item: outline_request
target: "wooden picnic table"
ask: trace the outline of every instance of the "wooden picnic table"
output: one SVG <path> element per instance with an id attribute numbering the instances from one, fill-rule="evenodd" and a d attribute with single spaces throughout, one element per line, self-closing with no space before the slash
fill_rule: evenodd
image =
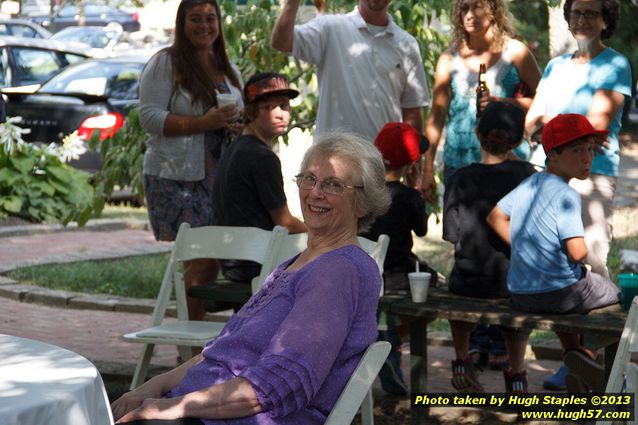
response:
<path id="1" fill-rule="evenodd" d="M 395 316 L 399 316 L 403 322 L 409 323 L 410 341 L 410 359 L 411 367 L 410 374 L 411 392 L 414 394 L 427 392 L 427 324 L 438 318 L 519 328 L 570 332 L 582 334 L 606 335 L 605 341 L 599 341 L 605 347 L 605 377 L 609 376 L 627 314 L 619 304 L 597 310 L 585 315 L 578 314 L 560 315 L 538 314 L 523 313 L 510 308 L 506 299 L 495 300 L 464 297 L 452 294 L 444 287 L 429 290 L 427 301 L 423 303 L 413 303 L 408 294 L 402 293 L 389 294 L 380 298 L 379 310 Z M 411 412 L 412 424 L 425 424 L 428 416 L 427 409 L 420 408 L 416 409 L 412 408 Z"/>

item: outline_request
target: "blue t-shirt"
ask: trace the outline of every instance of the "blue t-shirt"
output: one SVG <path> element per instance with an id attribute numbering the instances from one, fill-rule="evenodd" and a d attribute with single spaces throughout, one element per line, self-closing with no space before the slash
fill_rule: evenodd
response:
<path id="1" fill-rule="evenodd" d="M 626 101 L 630 99 L 632 78 L 630 65 L 626 57 L 611 48 L 607 48 L 589 62 L 582 64 L 577 64 L 571 61 L 572 54 L 566 54 L 555 58 L 549 62 L 537 90 L 536 96 L 541 98 L 546 109 L 544 114 L 554 116 L 563 113 L 573 113 L 588 115 L 594 93 L 600 89 L 616 91 L 624 95 Z M 605 149 L 605 155 L 595 155 L 592 166 L 592 173 L 613 176 L 618 176 L 620 152 L 618 136 L 621 127 L 622 107 L 611 121 L 608 129 L 610 145 L 609 149 Z M 536 165 L 545 167 L 545 155 L 540 143 L 529 161 Z"/>
<path id="2" fill-rule="evenodd" d="M 584 231 L 581 215 L 581 202 L 579 194 L 558 176 L 545 172 L 541 172 L 533 175 L 524 181 L 515 189 L 498 202 L 498 206 L 510 217 L 511 254 L 510 267 L 508 274 L 508 288 L 511 293 L 522 294 L 549 292 L 567 287 L 577 282 L 581 277 L 581 267 L 568 258 L 564 241 L 570 238 L 584 236 Z"/>

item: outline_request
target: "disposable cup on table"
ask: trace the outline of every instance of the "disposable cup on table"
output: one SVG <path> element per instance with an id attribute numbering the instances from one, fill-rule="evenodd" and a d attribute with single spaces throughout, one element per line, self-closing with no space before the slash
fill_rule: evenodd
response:
<path id="1" fill-rule="evenodd" d="M 629 310 L 630 307 L 635 296 L 638 296 L 638 274 L 632 273 L 625 274 L 619 274 L 619 284 L 621 292 L 622 302 L 623 306 L 625 310 Z"/>
<path id="2" fill-rule="evenodd" d="M 431 276 L 431 274 L 426 272 L 410 272 L 408 276 L 412 301 L 416 303 L 421 303 L 426 302 Z"/>

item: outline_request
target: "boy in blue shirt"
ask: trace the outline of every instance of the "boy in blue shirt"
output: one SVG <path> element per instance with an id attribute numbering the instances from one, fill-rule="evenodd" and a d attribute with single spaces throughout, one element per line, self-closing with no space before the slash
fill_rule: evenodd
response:
<path id="1" fill-rule="evenodd" d="M 508 275 L 508 288 L 511 294 L 510 302 L 513 308 L 532 313 L 549 313 L 553 314 L 584 313 L 619 302 L 619 289 L 608 279 L 598 274 L 590 272 L 582 263 L 587 255 L 581 211 L 581 197 L 568 183 L 571 178 L 585 179 L 590 175 L 596 140 L 608 134 L 606 130 L 595 130 L 585 116 L 577 114 L 560 114 L 546 124 L 542 133 L 542 145 L 547 156 L 546 169 L 530 177 L 502 199 L 498 203 L 487 218 L 489 224 L 500 237 L 511 245 L 511 257 Z M 518 338 L 508 338 L 505 331 L 510 358 L 511 370 L 505 374 L 514 391 L 527 392 L 527 386 L 524 357 L 528 334 L 518 332 Z M 578 334 L 557 333 L 566 355 L 586 366 L 596 367 L 595 354 L 581 345 Z"/>

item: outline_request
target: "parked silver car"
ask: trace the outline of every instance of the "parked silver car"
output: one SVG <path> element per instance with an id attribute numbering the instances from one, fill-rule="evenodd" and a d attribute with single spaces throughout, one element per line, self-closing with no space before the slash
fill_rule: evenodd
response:
<path id="1" fill-rule="evenodd" d="M 19 19 L 0 19 L 0 37 L 9 36 L 28 38 L 48 39 L 53 34 L 41 26 L 27 20 Z"/>
<path id="2" fill-rule="evenodd" d="M 119 24 L 104 26 L 84 26 L 68 27 L 54 34 L 50 39 L 66 42 L 80 43 L 85 45 L 89 48 L 92 57 L 107 57 L 116 55 L 118 53 L 130 51 L 133 48 L 137 47 L 136 43 L 132 40 L 128 33 L 124 31 Z"/>
<path id="3" fill-rule="evenodd" d="M 0 37 L 0 88 L 17 86 L 38 85 L 44 82 L 57 72 L 70 64 L 83 60 L 91 56 L 89 49 L 83 46 L 73 46 L 54 40 L 29 39 L 13 37 Z"/>

